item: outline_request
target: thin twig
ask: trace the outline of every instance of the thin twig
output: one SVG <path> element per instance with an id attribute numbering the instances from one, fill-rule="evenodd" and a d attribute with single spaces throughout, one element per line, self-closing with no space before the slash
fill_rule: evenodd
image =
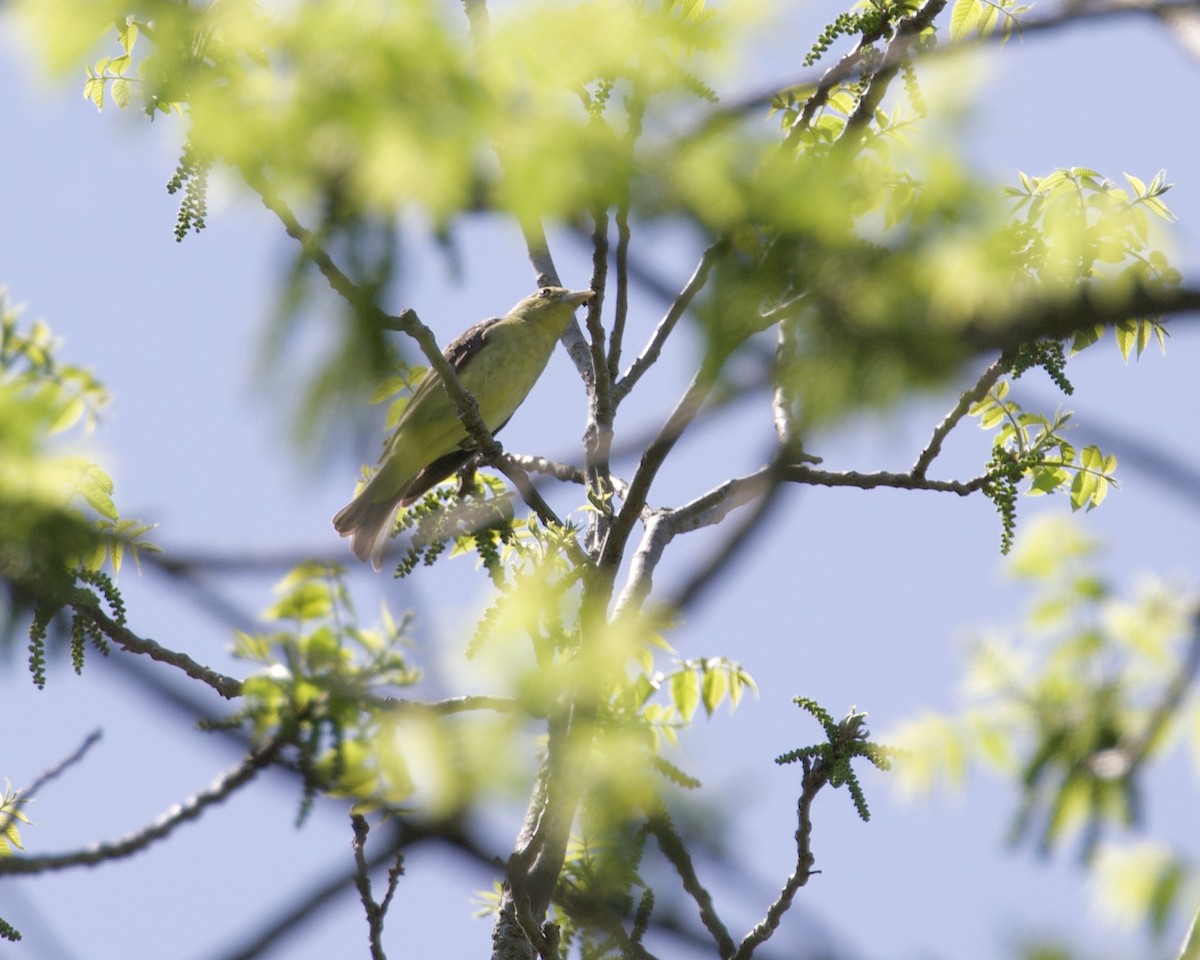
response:
<path id="1" fill-rule="evenodd" d="M 94 844 L 82 850 L 67 853 L 25 857 L 11 856 L 0 859 L 0 875 L 21 875 L 38 874 L 81 866 L 92 866 L 130 856 L 169 836 L 177 827 L 200 816 L 207 808 L 228 798 L 234 791 L 247 783 L 261 770 L 273 762 L 286 741 L 282 738 L 276 738 L 247 755 L 238 765 L 218 778 L 210 787 L 169 810 L 144 829 L 113 842 Z"/>
<path id="2" fill-rule="evenodd" d="M 952 481 L 932 480 L 907 473 L 896 473 L 884 471 L 865 473 L 856 471 L 836 472 L 816 469 L 806 465 L 790 465 L 782 468 L 783 479 L 790 482 L 832 487 L 852 487 L 865 490 L 881 487 L 889 487 L 898 489 L 952 492 L 963 497 L 981 490 L 990 480 L 985 474 L 967 481 Z"/>
<path id="3" fill-rule="evenodd" d="M 811 834 L 812 830 L 811 807 L 816 795 L 828 781 L 828 772 L 824 763 L 803 758 L 802 762 L 804 771 L 801 794 L 797 802 L 797 814 L 798 826 L 795 836 L 797 848 L 796 867 L 788 878 L 775 901 L 769 906 L 764 917 L 745 937 L 729 960 L 749 960 L 755 949 L 769 938 L 777 928 L 783 916 L 790 907 L 798 890 L 805 885 L 814 873 L 813 868 L 815 860 L 811 847 Z"/>
<path id="4" fill-rule="evenodd" d="M 597 294 L 588 305 L 587 320 L 592 376 L 589 386 L 589 413 L 584 435 L 584 462 L 590 496 L 601 502 L 610 491 L 605 482 L 610 472 L 610 454 L 612 445 L 614 408 L 613 383 L 608 359 L 605 354 L 605 333 L 601 318 L 603 298 L 607 285 L 608 259 L 608 215 L 604 209 L 594 211 L 592 287 Z M 598 510 L 592 514 L 587 542 L 589 550 L 594 554 L 603 542 L 608 527 L 608 513 Z"/>
<path id="5" fill-rule="evenodd" d="M 721 106 L 709 112 L 695 129 L 685 134 L 683 140 L 693 140 L 721 125 L 753 112 L 770 108 L 783 91 L 812 88 L 823 95 L 822 104 L 836 84 L 858 80 L 865 71 L 867 63 L 861 56 L 861 46 L 857 46 L 832 68 L 814 68 L 792 80 L 724 100 Z M 1065 26 L 1086 25 L 1097 20 L 1116 19 L 1131 15 L 1169 18 L 1173 14 L 1195 12 L 1195 0 L 1115 0 L 1107 3 L 1065 4 L 1053 14 L 1015 21 L 1014 32 L 1020 36 L 1054 31 Z M 965 37 L 948 44 L 942 44 L 920 51 L 921 60 L 958 55 L 966 50 L 1002 44 L 1009 38 L 998 29 L 986 36 Z M 876 69 L 893 66 L 912 56 L 912 50 L 888 52 L 871 64 Z"/>
<path id="6" fill-rule="evenodd" d="M 483 695 L 464 695 L 431 702 L 425 702 L 403 698 L 387 697 L 365 700 L 365 705 L 401 712 L 429 713 L 439 716 L 446 716 L 475 711 L 494 711 L 500 713 L 518 713 L 527 711 L 527 706 L 517 699 L 513 698 Z"/>
<path id="7" fill-rule="evenodd" d="M 354 885 L 357 868 L 352 866 L 347 870 L 340 861 L 321 870 L 316 886 L 300 894 L 296 900 L 262 927 L 254 929 L 247 939 L 223 952 L 211 955 L 211 960 L 255 960 L 269 953 L 285 939 L 317 920 L 322 909 Z M 377 852 L 368 857 L 368 867 L 373 870 L 394 859 L 397 853 L 430 841 L 438 841 L 470 858 L 473 864 L 494 872 L 495 856 L 466 836 L 459 821 L 453 819 L 428 823 L 388 820 L 397 828 Z"/>
<path id="8" fill-rule="evenodd" d="M 715 372 L 707 362 L 693 378 L 686 391 L 654 439 L 644 451 L 621 508 L 610 528 L 598 564 L 601 569 L 608 571 L 614 576 L 633 528 L 645 507 L 650 488 L 668 454 L 696 415 L 712 388 L 715 378 Z"/>
<path id="9" fill-rule="evenodd" d="M 734 952 L 736 944 L 716 912 L 710 894 L 699 881 L 690 856 L 681 838 L 674 828 L 666 811 L 661 811 L 649 819 L 648 829 L 654 836 L 661 850 L 678 874 L 685 890 L 698 906 L 702 923 L 712 936 L 721 957 L 730 957 Z"/>
<path id="10" fill-rule="evenodd" d="M 613 405 L 619 405 L 649 368 L 656 362 L 667 339 L 697 294 L 704 286 L 713 265 L 726 246 L 725 241 L 718 241 L 705 250 L 694 272 L 672 303 L 666 314 L 657 326 L 645 348 L 613 388 Z"/>
<path id="11" fill-rule="evenodd" d="M 697 600 L 702 593 L 726 568 L 744 548 L 751 538 L 760 528 L 778 501 L 782 484 L 776 471 L 772 471 L 764 491 L 759 494 L 750 511 L 741 520 L 735 528 L 675 595 L 669 606 L 673 610 L 684 610 Z"/>
<path id="12" fill-rule="evenodd" d="M 355 863 L 355 884 L 368 921 L 368 941 L 372 960 L 387 960 L 382 944 L 383 924 L 400 876 L 404 873 L 402 849 L 396 851 L 392 867 L 389 871 L 387 888 L 383 900 L 377 903 L 373 897 L 371 887 L 370 868 L 365 851 L 369 828 L 366 818 L 359 814 L 351 813 L 353 836 L 352 845 Z"/>
<path id="13" fill-rule="evenodd" d="M 628 255 L 631 235 L 629 224 L 629 206 L 626 200 L 618 206 L 616 214 L 618 237 L 615 257 L 616 279 L 616 289 L 613 324 L 610 332 L 608 355 L 609 379 L 615 382 L 619 374 L 619 366 L 628 311 L 629 263 Z"/>
<path id="14" fill-rule="evenodd" d="M 221 696 L 231 700 L 242 695 L 242 681 L 222 674 L 193 660 L 185 654 L 167 648 L 148 638 L 141 637 L 117 622 L 95 606 L 79 604 L 75 609 L 77 614 L 91 621 L 114 643 L 131 652 L 147 655 L 152 659 L 178 668 L 188 676 L 209 686 Z"/>
<path id="15" fill-rule="evenodd" d="M 914 477 L 924 478 L 930 465 L 940 453 L 945 439 L 967 413 L 971 406 L 982 399 L 1001 377 L 1008 367 L 1011 358 L 1006 353 L 987 367 L 978 380 L 971 388 L 963 392 L 955 406 L 935 429 L 926 447 L 922 450 L 912 468 L 911 473 Z"/>
<path id="16" fill-rule="evenodd" d="M 60 776 L 70 767 L 82 761 L 87 752 L 102 738 L 102 732 L 99 728 L 90 733 L 72 753 L 40 774 L 26 787 L 17 792 L 17 799 L 12 807 L 0 816 L 0 837 L 5 835 L 17 814 L 24 805 L 37 796 L 42 787 Z"/>

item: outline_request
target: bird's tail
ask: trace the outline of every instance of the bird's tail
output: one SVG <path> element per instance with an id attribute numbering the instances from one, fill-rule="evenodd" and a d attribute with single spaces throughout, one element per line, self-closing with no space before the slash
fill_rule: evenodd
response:
<path id="1" fill-rule="evenodd" d="M 381 569 L 383 550 L 392 531 L 393 519 L 400 504 L 397 500 L 374 501 L 369 497 L 369 486 L 334 516 L 333 525 L 341 537 L 351 537 L 351 550 L 359 560 L 365 562 L 369 559 L 376 572 Z"/>

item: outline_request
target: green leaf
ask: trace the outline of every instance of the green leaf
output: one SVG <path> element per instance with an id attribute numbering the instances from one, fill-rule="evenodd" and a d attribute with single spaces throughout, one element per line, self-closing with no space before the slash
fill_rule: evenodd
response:
<path id="1" fill-rule="evenodd" d="M 95 464 L 83 464 L 81 474 L 76 485 L 76 490 L 97 513 L 110 520 L 115 521 L 120 517 L 111 495 L 113 484 L 111 478 Z"/>
<path id="2" fill-rule="evenodd" d="M 328 586 L 322 582 L 310 581 L 289 591 L 275 604 L 269 608 L 265 615 L 270 619 L 285 620 L 313 620 L 329 615 L 333 608 L 333 600 Z"/>
<path id="3" fill-rule="evenodd" d="M 1118 323 L 1115 330 L 1116 341 L 1123 360 L 1127 362 L 1131 353 L 1135 348 L 1137 340 L 1137 321 L 1126 318 Z"/>
<path id="4" fill-rule="evenodd" d="M 1137 196 L 1141 197 L 1147 194 L 1146 184 L 1138 178 L 1128 173 L 1124 173 L 1125 178 L 1134 189 Z"/>
<path id="5" fill-rule="evenodd" d="M 696 672 L 685 667 L 672 676 L 670 683 L 670 693 L 673 704 L 685 721 L 690 722 L 700 702 L 701 694 L 701 686 L 700 679 Z"/>
<path id="6" fill-rule="evenodd" d="M 49 428 L 49 433 L 52 435 L 66 431 L 75 425 L 84 414 L 86 406 L 82 397 L 74 397 L 62 408 Z"/>
<path id="7" fill-rule="evenodd" d="M 983 3 L 977 29 L 979 37 L 987 37 L 993 32 L 999 11 L 998 7 L 991 3 Z"/>
<path id="8" fill-rule="evenodd" d="M 702 692 L 702 701 L 707 714 L 711 716 L 725 698 L 729 691 L 729 678 L 727 665 L 718 660 L 706 662 L 703 673 Z"/>
<path id="9" fill-rule="evenodd" d="M 130 81 L 123 78 L 112 80 L 111 93 L 114 102 L 120 109 L 124 109 L 128 107 L 132 99 L 132 86 Z"/>
<path id="10" fill-rule="evenodd" d="M 982 4 L 980 0 L 956 0 L 952 11 L 950 23 L 950 36 L 953 41 L 961 40 L 974 31 L 979 24 Z"/>
<path id="11" fill-rule="evenodd" d="M 1065 484 L 1070 475 L 1066 470 L 1054 467 L 1038 467 L 1033 470 L 1031 476 L 1032 484 L 1029 494 L 1039 494 L 1052 493 Z"/>
<path id="12" fill-rule="evenodd" d="M 104 93 L 105 81 L 95 77 L 91 77 L 85 82 L 83 94 L 84 98 L 93 102 L 96 106 L 98 110 L 102 110 L 104 103 Z"/>
<path id="13" fill-rule="evenodd" d="M 126 19 L 125 23 L 118 28 L 118 39 L 126 54 L 132 53 L 131 52 L 137 41 L 139 34 L 139 28 L 137 23 L 131 16 Z"/>

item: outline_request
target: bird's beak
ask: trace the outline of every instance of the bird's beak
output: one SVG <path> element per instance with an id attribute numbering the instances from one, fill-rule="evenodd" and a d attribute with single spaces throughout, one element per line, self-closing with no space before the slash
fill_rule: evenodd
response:
<path id="1" fill-rule="evenodd" d="M 563 302 L 575 306 L 588 302 L 595 296 L 595 292 L 590 289 L 585 291 L 573 291 L 566 294 L 563 298 Z"/>

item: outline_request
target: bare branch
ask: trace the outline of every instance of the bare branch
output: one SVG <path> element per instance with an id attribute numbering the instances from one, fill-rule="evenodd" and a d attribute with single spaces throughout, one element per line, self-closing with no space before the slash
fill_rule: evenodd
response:
<path id="1" fill-rule="evenodd" d="M 989 366 L 980 377 L 975 385 L 961 395 L 956 405 L 935 429 L 928 443 L 919 455 L 911 471 L 913 477 L 924 478 L 929 467 L 941 451 L 943 443 L 948 435 L 967 413 L 971 405 L 981 400 L 1003 375 L 1010 361 L 1009 355 L 1003 355 Z"/>
<path id="2" fill-rule="evenodd" d="M 614 619 L 623 619 L 640 611 L 653 586 L 653 574 L 667 546 L 678 532 L 672 522 L 672 514 L 668 511 L 654 513 L 644 520 L 644 531 L 641 540 L 630 561 L 630 569 L 625 588 L 619 596 L 614 609 Z"/>
<path id="3" fill-rule="evenodd" d="M 82 761 L 86 753 L 102 738 L 102 731 L 98 729 L 90 733 L 72 753 L 50 768 L 42 772 L 26 787 L 17 792 L 17 799 L 12 807 L 0 816 L 0 837 L 5 835 L 17 814 L 23 806 L 35 797 L 43 786 L 62 775 L 68 768 Z"/>
<path id="4" fill-rule="evenodd" d="M 581 485 L 586 485 L 587 480 L 583 469 L 572 464 L 568 464 L 535 455 L 510 454 L 506 457 L 529 472 L 545 474 L 561 481 Z M 606 479 L 608 486 L 623 497 L 628 489 L 628 485 L 622 478 L 610 473 Z"/>
<path id="5" fill-rule="evenodd" d="M 736 948 L 733 939 L 715 911 L 711 896 L 699 881 L 690 856 L 681 838 L 675 829 L 667 812 L 663 809 L 650 818 L 647 825 L 650 832 L 655 838 L 661 851 L 678 873 L 684 889 L 698 906 L 702 923 L 712 936 L 721 957 L 730 957 Z"/>
<path id="6" fill-rule="evenodd" d="M 762 496 L 770 484 L 771 467 L 765 467 L 753 475 L 729 480 L 688 504 L 675 509 L 649 512 L 643 519 L 645 529 L 641 540 L 630 561 L 630 570 L 625 587 L 617 601 L 614 612 L 616 618 L 626 617 L 640 610 L 653 587 L 653 573 L 667 546 L 678 535 L 720 522 L 733 510 Z"/>
<path id="7" fill-rule="evenodd" d="M 705 563 L 685 584 L 670 603 L 671 609 L 682 610 L 691 605 L 715 579 L 736 557 L 759 529 L 777 502 L 781 485 L 777 469 L 771 469 L 765 488 L 759 491 L 752 509 L 726 538 L 719 548 L 711 555 Z"/>
<path id="8" fill-rule="evenodd" d="M 369 828 L 365 817 L 359 814 L 351 813 L 353 835 L 352 844 L 355 862 L 355 883 L 368 920 L 368 941 L 372 960 L 387 960 L 382 945 L 383 924 L 400 877 L 404 872 L 404 857 L 402 848 L 397 850 L 392 866 L 389 870 L 387 888 L 383 900 L 378 903 L 374 900 L 371 889 L 370 870 L 365 851 Z"/>
<path id="9" fill-rule="evenodd" d="M 811 775 L 809 764 L 806 760 L 805 785 L 797 805 L 799 826 L 796 833 L 797 849 L 797 860 L 795 869 L 787 879 L 777 898 L 769 907 L 764 917 L 746 936 L 731 956 L 731 960 L 749 960 L 757 947 L 771 936 L 777 928 L 784 914 L 790 907 L 796 894 L 807 882 L 814 872 L 812 868 L 815 858 L 811 850 L 811 804 L 822 783 L 809 787 Z"/>
<path id="10" fill-rule="evenodd" d="M 607 283 L 609 245 L 608 240 L 608 216 L 606 210 L 598 209 L 593 214 L 594 227 L 592 233 L 592 271 L 590 288 L 597 293 L 587 305 L 587 324 L 592 374 L 590 396 L 592 418 L 597 425 L 611 425 L 613 414 L 612 383 L 605 351 L 605 335 L 601 320 L 603 301 Z"/>
<path id="11" fill-rule="evenodd" d="M 607 285 L 608 255 L 608 213 L 601 209 L 594 212 L 593 249 L 593 263 L 591 289 L 598 293 L 588 305 L 587 319 L 592 377 L 590 385 L 588 422 L 584 434 L 584 464 L 590 496 L 603 499 L 609 492 L 606 482 L 610 472 L 610 457 L 613 435 L 614 400 L 609 361 L 605 354 L 605 333 L 601 318 L 603 296 Z M 597 551 L 607 532 L 608 517 L 605 512 L 595 511 L 589 524 L 588 549 L 593 552 Z"/>
<path id="12" fill-rule="evenodd" d="M 464 10 L 469 22 L 470 35 L 474 43 L 478 45 L 486 38 L 489 25 L 489 16 L 485 0 L 462 0 Z"/>
<path id="13" fill-rule="evenodd" d="M 964 497 L 976 492 L 987 484 L 989 478 L 983 475 L 965 482 L 931 480 L 908 473 L 895 473 L 883 471 L 871 473 L 861 473 L 856 471 L 836 472 L 821 470 L 805 465 L 790 465 L 782 468 L 783 480 L 791 482 L 833 487 L 853 487 L 865 490 L 880 487 L 890 487 L 898 489 L 952 492 Z"/>
<path id="14" fill-rule="evenodd" d="M 1139 283 L 1119 293 L 1100 286 L 1086 285 L 1077 288 L 1073 296 L 1049 296 L 1039 300 L 1031 298 L 1024 301 L 1009 314 L 985 316 L 964 325 L 961 332 L 964 342 L 976 351 L 1010 350 L 1037 338 L 1065 339 L 1077 333 L 1091 330 L 1100 325 L 1111 326 L 1130 318 L 1187 314 L 1200 311 L 1200 288 L 1153 286 Z"/>
<path id="15" fill-rule="evenodd" d="M 366 291 L 352 280 L 335 262 L 323 246 L 315 233 L 302 225 L 287 203 L 267 182 L 263 177 L 243 169 L 242 173 L 247 183 L 259 196 L 264 205 L 280 220 L 287 234 L 299 242 L 304 253 L 317 268 L 332 289 L 363 315 L 370 317 L 383 326 L 395 329 L 404 329 L 399 325 L 408 322 L 408 318 L 417 319 L 411 310 L 404 311 L 399 318 L 390 318 Z"/>
<path id="16" fill-rule="evenodd" d="M 711 390 L 716 374 L 707 361 L 693 378 L 686 391 L 654 439 L 644 451 L 620 511 L 609 530 L 598 564 L 602 568 L 615 573 L 634 525 L 644 509 L 651 485 L 668 454 L 696 415 Z"/>
<path id="17" fill-rule="evenodd" d="M 628 310 L 629 265 L 628 254 L 631 235 L 629 224 L 629 206 L 626 200 L 619 205 L 616 214 L 618 237 L 615 260 L 617 287 L 616 291 L 613 326 L 610 333 L 608 356 L 609 378 L 615 383 L 619 374 L 619 365 Z"/>
<path id="18" fill-rule="evenodd" d="M 510 454 L 507 457 L 527 472 L 534 472 L 550 476 L 561 481 L 581 485 L 586 484 L 586 479 L 583 469 L 577 466 L 534 455 Z"/>
<path id="19" fill-rule="evenodd" d="M 208 788 L 169 810 L 144 829 L 113 842 L 96 844 L 76 852 L 25 857 L 15 856 L 0 858 L 0 875 L 37 874 L 80 866 L 92 866 L 130 856 L 169 836 L 180 825 L 197 818 L 209 807 L 226 799 L 237 789 L 250 781 L 261 769 L 273 763 L 285 742 L 285 738 L 277 737 L 249 754 L 235 767 L 221 776 Z"/>
<path id="20" fill-rule="evenodd" d="M 649 368 L 656 362 L 667 339 L 687 309 L 697 293 L 703 288 L 714 263 L 725 247 L 725 241 L 718 241 L 705 250 L 694 272 L 672 303 L 667 313 L 659 323 L 646 346 L 628 370 L 614 386 L 613 405 L 619 405 Z"/>
<path id="21" fill-rule="evenodd" d="M 242 695 L 242 681 L 222 674 L 193 660 L 185 654 L 165 648 L 151 639 L 138 636 L 126 627 L 116 622 L 96 606 L 79 604 L 75 607 L 77 614 L 91 621 L 111 640 L 128 651 L 146 655 L 154 660 L 168 664 L 182 670 L 186 675 L 207 685 L 223 697 L 232 700 Z"/>
<path id="22" fill-rule="evenodd" d="M 355 885 L 357 866 L 346 869 L 340 861 L 319 871 L 315 885 L 302 893 L 263 927 L 255 929 L 243 942 L 213 956 L 212 960 L 255 960 L 270 953 L 283 940 L 317 919 L 322 908 Z M 445 844 L 445 848 L 463 854 L 475 866 L 484 868 L 491 876 L 495 875 L 496 857 L 464 832 L 462 820 L 453 817 L 445 820 L 419 821 L 402 818 L 393 818 L 386 821 L 390 835 L 377 851 L 367 857 L 368 868 L 372 871 L 390 862 L 394 864 L 397 853 L 433 841 Z"/>

